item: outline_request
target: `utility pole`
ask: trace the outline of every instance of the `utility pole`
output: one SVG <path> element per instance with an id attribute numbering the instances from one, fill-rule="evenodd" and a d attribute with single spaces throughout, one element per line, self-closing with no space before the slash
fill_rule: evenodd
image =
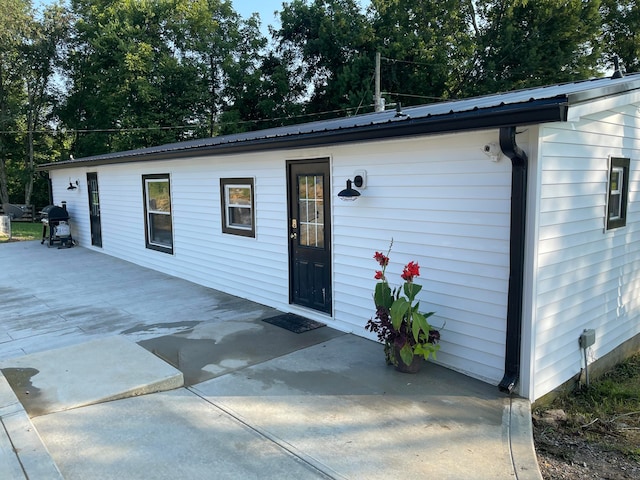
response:
<path id="1" fill-rule="evenodd" d="M 381 72 L 381 56 L 380 52 L 376 52 L 375 65 L 375 81 L 374 104 L 375 112 L 379 112 L 384 111 L 384 100 L 381 95 L 381 78 L 380 80 Z"/>

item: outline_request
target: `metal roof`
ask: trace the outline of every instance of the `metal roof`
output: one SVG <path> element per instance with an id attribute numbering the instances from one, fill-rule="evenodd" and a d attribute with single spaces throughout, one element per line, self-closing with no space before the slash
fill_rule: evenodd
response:
<path id="1" fill-rule="evenodd" d="M 398 137 L 494 128 L 560 121 L 566 121 L 569 107 L 602 98 L 621 94 L 634 90 L 640 90 L 640 73 L 620 78 L 602 78 L 521 90 L 407 108 L 398 113 L 394 110 L 274 128 L 243 133 L 175 143 L 127 151 L 111 153 L 45 164 L 37 168 L 41 170 L 165 159 L 288 148 L 295 148 Z"/>

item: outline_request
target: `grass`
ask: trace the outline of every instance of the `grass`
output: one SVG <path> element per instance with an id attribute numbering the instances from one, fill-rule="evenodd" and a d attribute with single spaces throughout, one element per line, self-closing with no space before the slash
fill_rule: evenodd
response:
<path id="1" fill-rule="evenodd" d="M 590 386 L 573 393 L 567 393 L 555 399 L 548 408 L 561 408 L 567 413 L 569 420 L 568 426 L 576 435 L 583 435 L 591 441 L 600 443 L 609 449 L 618 451 L 640 462 L 640 352 L 615 367 L 603 377 L 591 382 Z"/>
<path id="2" fill-rule="evenodd" d="M 0 235 L 0 243 L 6 243 L 9 241 L 24 241 L 41 239 L 42 235 L 42 223 L 18 222 L 12 222 L 11 226 L 12 234 L 11 240 L 9 240 L 7 236 Z"/>

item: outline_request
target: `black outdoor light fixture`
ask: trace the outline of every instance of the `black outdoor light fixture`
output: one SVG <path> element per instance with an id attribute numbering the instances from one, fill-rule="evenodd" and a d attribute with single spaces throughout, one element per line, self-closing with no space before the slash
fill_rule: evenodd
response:
<path id="1" fill-rule="evenodd" d="M 339 198 L 344 201 L 354 201 L 362 194 L 357 190 L 352 187 L 354 186 L 357 188 L 362 189 L 366 188 L 365 184 L 366 172 L 362 171 L 360 172 L 356 172 L 354 175 L 353 182 L 350 178 L 346 180 L 346 188 L 339 192 L 338 195 Z"/>
<path id="2" fill-rule="evenodd" d="M 70 179 L 69 183 L 69 187 L 68 185 L 67 190 L 75 190 L 77 189 L 79 185 L 79 181 L 77 179 L 74 186 Z"/>

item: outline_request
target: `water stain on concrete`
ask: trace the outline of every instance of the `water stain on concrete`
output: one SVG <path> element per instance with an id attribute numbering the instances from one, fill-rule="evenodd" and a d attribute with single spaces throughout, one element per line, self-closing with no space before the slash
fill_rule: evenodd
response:
<path id="1" fill-rule="evenodd" d="M 202 369 L 209 364 L 221 363 L 219 347 L 217 349 L 215 340 L 201 339 L 193 339 L 182 337 L 178 335 L 167 335 L 137 342 L 143 347 L 172 365 L 183 373 L 185 387 L 192 385 L 215 377 Z"/>
<path id="2" fill-rule="evenodd" d="M 40 373 L 39 370 L 32 368 L 22 368 L 8 367 L 1 370 L 7 381 L 12 388 L 18 399 L 32 417 L 41 413 L 37 407 L 37 405 L 42 398 L 42 391 L 33 385 L 32 378 L 36 375 Z"/>
<path id="3" fill-rule="evenodd" d="M 194 328 L 202 322 L 200 321 L 184 321 L 180 322 L 169 322 L 165 323 L 143 324 L 138 324 L 128 329 L 121 331 L 122 334 L 130 334 L 135 333 L 150 332 L 169 329 L 174 330 L 178 330 L 182 333 L 188 333 L 192 332 Z"/>
<path id="4" fill-rule="evenodd" d="M 183 373 L 185 386 L 191 386 L 236 370 L 260 363 L 327 340 L 343 333 L 328 328 L 320 329 L 300 334 L 296 334 L 260 321 L 250 322 L 229 322 L 216 323 L 197 329 L 191 335 L 182 333 L 147 339 L 137 342 L 141 346 L 171 364 Z"/>

